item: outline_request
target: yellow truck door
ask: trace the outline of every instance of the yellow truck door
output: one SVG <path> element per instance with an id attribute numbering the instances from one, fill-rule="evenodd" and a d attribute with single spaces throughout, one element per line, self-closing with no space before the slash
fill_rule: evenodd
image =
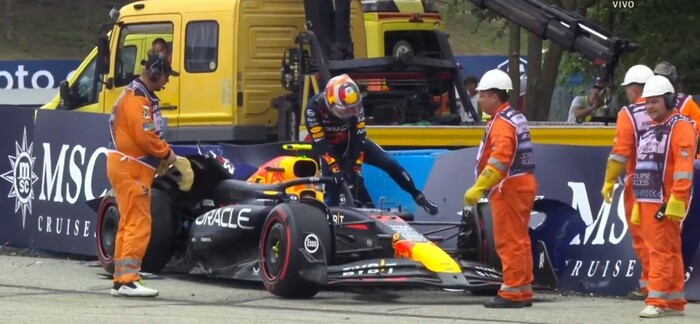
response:
<path id="1" fill-rule="evenodd" d="M 188 138 L 208 138 L 205 134 L 219 131 L 231 133 L 232 129 L 231 125 L 235 122 L 233 69 L 237 54 L 233 49 L 233 36 L 235 32 L 233 14 L 233 10 L 224 11 L 186 13 L 183 18 L 184 41 L 181 45 L 183 53 L 183 69 L 179 71 L 183 92 L 180 98 L 180 128 L 178 136 Z"/>
<path id="2" fill-rule="evenodd" d="M 284 51 L 288 48 L 294 46 L 294 40 L 298 33 L 304 31 L 305 18 L 304 1 L 294 0 L 277 1 L 247 0 L 239 2 L 238 24 L 235 45 L 235 50 L 237 62 L 236 85 L 236 99 L 238 107 L 237 120 L 237 125 L 264 125 L 269 128 L 276 128 L 278 116 L 271 104 L 271 99 L 286 93 L 280 83 L 280 64 Z"/>
<path id="3" fill-rule="evenodd" d="M 115 102 L 126 86 L 133 80 L 139 77 L 143 67 L 141 62 L 146 59 L 148 52 L 151 48 L 154 36 L 161 36 L 168 44 L 168 55 L 171 59 L 171 63 L 174 70 L 181 71 L 181 47 L 179 42 L 181 38 L 181 16 L 177 14 L 166 14 L 162 15 L 149 15 L 124 17 L 116 27 L 112 34 L 110 56 L 110 71 L 107 77 L 107 83 L 113 86 L 105 88 L 100 104 L 103 108 L 104 113 L 110 113 Z M 168 119 L 168 127 L 178 127 L 180 84 L 179 77 L 171 77 L 163 90 L 155 93 L 160 99 L 160 108 L 164 117 Z"/>

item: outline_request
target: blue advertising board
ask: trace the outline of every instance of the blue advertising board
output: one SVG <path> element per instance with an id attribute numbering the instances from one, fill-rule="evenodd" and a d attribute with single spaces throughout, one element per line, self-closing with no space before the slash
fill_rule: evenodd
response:
<path id="1" fill-rule="evenodd" d="M 539 197 L 563 202 L 575 209 L 581 225 L 574 236 L 565 242 L 557 242 L 560 260 L 553 260 L 554 264 L 564 265 L 558 272 L 560 291 L 571 291 L 597 295 L 622 296 L 637 288 L 641 267 L 631 244 L 631 237 L 622 199 L 622 186 L 616 185 L 612 204 L 605 204 L 599 191 L 602 187 L 606 161 L 611 148 L 553 145 L 535 145 Z M 363 173 L 368 191 L 375 202 L 380 198 L 401 203 L 414 213 L 417 221 L 459 221 L 464 204 L 463 194 L 474 182 L 474 169 L 477 148 L 468 148 L 455 151 L 427 153 L 422 157 L 431 167 L 424 186 L 419 186 L 429 198 L 438 204 L 441 213 L 432 217 L 421 209 L 410 208 L 407 196 L 401 190 L 386 184 L 393 182 L 386 173 L 376 169 L 365 167 Z M 700 267 L 700 261 L 697 257 L 700 233 L 696 230 L 700 223 L 700 199 L 694 199 L 691 203 L 689 214 L 685 222 L 682 235 L 684 259 L 688 273 L 688 287 L 697 287 L 697 291 L 685 291 L 688 298 L 700 299 L 700 276 L 692 277 L 692 270 Z M 415 166 L 416 156 L 390 153 L 410 172 L 421 170 Z M 457 242 L 453 240 L 442 243 L 447 249 Z M 425 174 L 412 173 L 413 178 L 426 178 Z M 695 180 L 694 187 L 700 186 L 700 181 Z M 696 165 L 696 173 L 700 168 L 700 161 Z M 443 232 L 443 237 L 455 233 Z"/>
<path id="2" fill-rule="evenodd" d="M 3 108 L 3 117 L 6 121 L 0 131 L 0 179 L 0 218 L 0 243 L 18 246 L 27 246 L 30 242 L 26 230 L 33 214 L 36 210 L 35 198 L 33 188 L 38 179 L 34 169 L 36 162 L 35 153 L 37 149 L 33 144 L 34 130 L 34 110 L 23 108 Z"/>
<path id="3" fill-rule="evenodd" d="M 60 82 L 69 78 L 72 73 L 80 66 L 81 60 L 33 60 L 11 61 L 4 61 L 0 60 L 0 90 L 19 89 L 41 89 L 58 88 Z"/>

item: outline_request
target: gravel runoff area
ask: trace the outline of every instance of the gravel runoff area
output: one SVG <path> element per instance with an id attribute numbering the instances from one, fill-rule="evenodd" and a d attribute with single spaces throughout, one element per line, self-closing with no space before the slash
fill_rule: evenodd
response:
<path id="1" fill-rule="evenodd" d="M 684 323 L 700 323 L 700 304 L 688 304 L 685 317 L 670 317 L 662 319 L 638 319 L 637 314 L 643 307 L 642 301 L 582 296 L 567 296 L 546 292 L 538 292 L 532 308 L 506 310 L 486 309 L 481 304 L 489 298 L 472 296 L 467 293 L 436 290 L 339 290 L 323 292 L 310 300 L 282 300 L 267 293 L 260 283 L 245 283 L 229 280 L 211 279 L 193 275 L 171 274 L 144 280 L 147 285 L 160 290 L 160 296 L 154 299 L 135 299 L 109 296 L 111 281 L 95 263 L 32 251 L 0 247 L 0 318 L 6 323 L 130 323 L 208 323 L 377 323 L 381 322 L 442 323 L 634 323 L 643 322 Z"/>

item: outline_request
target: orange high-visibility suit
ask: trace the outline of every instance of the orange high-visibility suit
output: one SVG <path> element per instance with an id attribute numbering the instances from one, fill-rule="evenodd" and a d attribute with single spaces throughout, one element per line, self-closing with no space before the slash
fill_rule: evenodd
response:
<path id="1" fill-rule="evenodd" d="M 651 126 L 652 121 L 646 111 L 644 98 L 640 98 L 631 104 L 622 108 L 618 115 L 616 126 L 616 133 L 614 146 L 610 155 L 609 159 L 626 165 L 626 175 L 623 195 L 626 220 L 630 228 L 633 247 L 641 264 L 642 275 L 639 281 L 639 286 L 645 294 L 647 293 L 649 262 L 649 258 L 648 251 L 644 242 L 640 226 L 631 223 L 631 217 L 634 204 L 633 183 L 632 179 L 635 168 L 635 162 L 639 137 Z M 614 180 L 620 175 L 614 175 Z M 614 183 L 611 183 L 611 190 Z"/>
<path id="2" fill-rule="evenodd" d="M 114 282 L 128 283 L 140 280 L 139 271 L 150 239 L 151 229 L 151 185 L 161 159 L 167 159 L 172 152 L 169 146 L 161 137 L 163 121 L 158 106 L 160 101 L 155 94 L 149 91 L 143 83 L 137 79 L 126 88 L 114 106 L 110 120 L 111 142 L 107 162 L 107 173 L 110 183 L 114 189 L 120 214 L 120 219 L 116 241 Z"/>
<path id="3" fill-rule="evenodd" d="M 533 260 L 529 230 L 530 216 L 537 190 L 537 183 L 534 175 L 535 165 L 531 139 L 525 116 L 505 103 L 499 107 L 487 124 L 485 133 L 480 146 L 477 158 L 476 175 L 480 177 L 488 177 L 497 176 L 499 183 L 492 188 L 488 197 L 492 207 L 495 245 L 502 262 L 504 283 L 498 293 L 502 298 L 512 301 L 530 301 L 533 296 L 531 285 L 534 279 L 533 270 Z M 476 187 L 479 181 L 478 177 Z"/>
<path id="4" fill-rule="evenodd" d="M 691 95 L 682 93 L 677 93 L 677 106 L 681 114 L 687 116 L 695 122 L 696 131 L 700 136 L 700 108 L 697 104 L 693 99 Z M 700 160 L 700 152 L 695 156 Z"/>
<path id="5" fill-rule="evenodd" d="M 690 201 L 694 168 L 694 155 L 697 142 L 697 135 L 690 119 L 680 114 L 675 108 L 673 113 L 661 123 L 655 123 L 640 139 L 634 176 L 634 195 L 637 200 L 635 207 L 633 218 L 641 224 L 642 232 L 649 250 L 650 262 L 648 292 L 646 304 L 676 310 L 684 310 L 686 302 L 684 295 L 684 272 L 681 247 L 681 222 L 684 218 Z"/>

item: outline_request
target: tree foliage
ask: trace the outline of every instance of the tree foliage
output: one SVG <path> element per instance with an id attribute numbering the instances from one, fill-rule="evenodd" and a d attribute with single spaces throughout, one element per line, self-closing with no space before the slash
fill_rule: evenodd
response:
<path id="1" fill-rule="evenodd" d="M 593 1 L 588 6 L 580 8 L 591 20 L 607 28 L 616 37 L 629 39 L 639 45 L 637 52 L 624 54 L 621 59 L 615 75 L 615 83 L 619 86 L 627 69 L 635 64 L 644 64 L 653 69 L 656 64 L 661 61 L 667 61 L 675 65 L 687 93 L 700 93 L 700 56 L 696 54 L 700 48 L 700 44 L 693 39 L 698 36 L 698 30 L 695 26 L 700 18 L 699 10 L 691 10 L 697 7 L 697 2 L 693 0 L 676 0 L 672 1 L 652 0 L 636 0 L 627 3 L 634 3 L 634 8 L 615 8 L 612 1 Z M 593 65 L 580 59 L 576 53 L 566 53 L 560 69 L 560 81 L 564 76 L 582 72 L 588 84 L 594 76 Z M 618 88 L 618 94 L 622 91 Z"/>
<path id="2" fill-rule="evenodd" d="M 694 27 L 700 19 L 700 11 L 692 9 L 697 8 L 697 2 L 693 0 L 676 0 L 672 1 L 658 0 L 605 1 L 587 0 L 542 0 L 559 8 L 571 8 L 612 33 L 614 37 L 629 39 L 640 46 L 636 52 L 623 54 L 615 74 L 616 94 L 620 95 L 623 91 L 619 86 L 627 69 L 635 64 L 644 64 L 652 68 L 660 61 L 668 61 L 674 65 L 681 77 L 682 89 L 689 93 L 700 93 L 700 55 L 696 55 L 700 47 L 700 43 L 694 41 L 693 36 L 697 35 L 699 29 Z M 528 66 L 528 95 L 541 96 L 540 100 L 526 103 L 529 118 L 536 120 L 545 120 L 548 115 L 552 91 L 555 84 L 548 81 L 554 76 L 560 85 L 565 83 L 572 75 L 581 73 L 584 78 L 581 88 L 589 88 L 597 76 L 597 66 L 577 53 L 565 51 L 555 44 L 545 41 L 542 47 L 547 49 L 542 61 L 541 72 L 536 81 L 532 80 L 531 70 Z M 487 10 L 480 9 L 467 0 L 441 1 L 447 4 L 451 15 L 460 16 L 464 19 L 476 19 L 480 22 L 490 22 L 503 20 L 498 14 Z M 528 47 L 538 47 L 537 38 L 528 32 Z M 627 8 L 620 7 L 622 2 L 627 3 Z M 530 49 L 528 57 L 534 53 Z M 534 62 L 531 57 L 529 66 Z M 535 66 L 533 71 L 538 72 Z"/>

